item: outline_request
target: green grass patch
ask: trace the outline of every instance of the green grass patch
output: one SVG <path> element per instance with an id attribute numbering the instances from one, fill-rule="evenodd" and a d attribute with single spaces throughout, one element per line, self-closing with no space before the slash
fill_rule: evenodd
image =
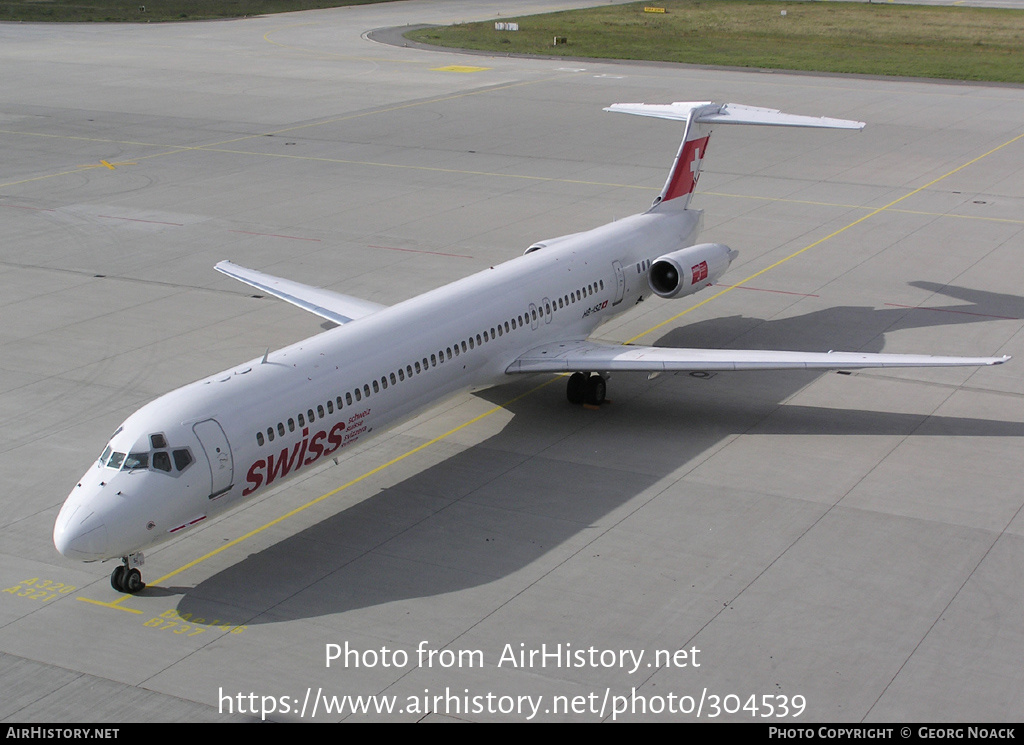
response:
<path id="1" fill-rule="evenodd" d="M 237 17 L 383 2 L 388 0 L 158 0 L 152 3 L 145 0 L 77 0 L 69 3 L 57 0 L 14 0 L 0 3 L 0 21 L 55 22 L 154 22 L 182 20 L 196 20 Z"/>
<path id="2" fill-rule="evenodd" d="M 751 0 L 665 0 L 499 20 L 518 22 L 519 32 L 495 31 L 494 21 L 419 30 L 406 35 L 413 40 L 442 46 L 510 53 L 678 62 L 696 64 L 1024 83 L 1024 11 L 988 8 L 910 5 L 888 3 Z M 666 13 L 645 13 L 644 6 L 665 7 Z M 553 37 L 566 37 L 567 44 L 553 45 Z"/>

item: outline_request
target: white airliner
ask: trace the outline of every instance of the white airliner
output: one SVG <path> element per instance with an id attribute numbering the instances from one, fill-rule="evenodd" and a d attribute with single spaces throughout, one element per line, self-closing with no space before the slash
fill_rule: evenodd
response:
<path id="1" fill-rule="evenodd" d="M 567 396 L 571 403 L 598 405 L 604 400 L 607 374 L 619 371 L 698 371 L 970 365 L 998 365 L 1009 357 L 947 357 L 829 352 L 820 353 L 643 347 L 587 341 L 597 327 L 652 294 L 671 299 L 691 294 L 716 283 L 738 254 L 722 244 L 696 244 L 703 212 L 688 209 L 713 125 L 744 124 L 861 129 L 861 122 L 790 115 L 769 109 L 698 102 L 679 102 L 667 105 L 615 104 L 606 110 L 684 121 L 683 139 L 665 185 L 650 210 L 595 229 L 536 243 L 518 258 L 389 307 L 267 275 L 223 261 L 215 266 L 218 271 L 336 323 L 338 327 L 162 396 L 133 414 L 115 431 L 102 454 L 69 495 L 56 520 L 52 539 L 63 556 L 86 561 L 122 559 L 110 577 L 113 588 L 130 594 L 142 590 L 143 551 L 334 457 L 340 452 L 458 392 L 492 386 L 520 373 L 567 373 Z"/>

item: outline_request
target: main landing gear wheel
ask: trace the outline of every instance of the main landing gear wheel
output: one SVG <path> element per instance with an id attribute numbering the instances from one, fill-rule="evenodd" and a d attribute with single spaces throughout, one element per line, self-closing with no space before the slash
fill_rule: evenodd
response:
<path id="1" fill-rule="evenodd" d="M 584 403 L 587 381 L 587 375 L 581 372 L 575 372 L 569 378 L 567 384 L 567 398 L 570 403 L 574 405 L 580 405 Z"/>
<path id="2" fill-rule="evenodd" d="M 126 564 L 122 564 L 113 570 L 110 577 L 111 585 L 114 589 L 120 592 L 130 594 L 136 594 L 145 588 L 145 584 L 142 580 L 140 570 L 136 568 L 129 569 Z"/>
<path id="3" fill-rule="evenodd" d="M 569 377 L 566 391 L 568 400 L 571 404 L 578 405 L 585 404 L 599 407 L 605 400 L 606 392 L 606 381 L 601 375 L 576 372 Z"/>
<path id="4" fill-rule="evenodd" d="M 606 389 L 606 382 L 601 375 L 596 374 L 591 376 L 586 380 L 585 403 L 594 406 L 599 406 L 605 401 Z"/>

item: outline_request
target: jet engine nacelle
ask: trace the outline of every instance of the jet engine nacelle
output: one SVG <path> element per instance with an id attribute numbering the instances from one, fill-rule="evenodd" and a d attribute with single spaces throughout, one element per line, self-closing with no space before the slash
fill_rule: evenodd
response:
<path id="1" fill-rule="evenodd" d="M 649 285 L 656 294 L 664 298 L 672 298 L 692 294 L 713 284 L 729 267 L 731 262 L 739 253 L 721 244 L 708 243 L 688 247 L 662 256 L 655 260 L 649 269 L 648 276 Z"/>

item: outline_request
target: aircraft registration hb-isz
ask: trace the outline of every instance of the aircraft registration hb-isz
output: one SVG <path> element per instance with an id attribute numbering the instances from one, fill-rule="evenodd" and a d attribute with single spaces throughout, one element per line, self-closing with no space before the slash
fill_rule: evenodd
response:
<path id="1" fill-rule="evenodd" d="M 996 365 L 1010 358 L 640 347 L 587 341 L 597 327 L 654 293 L 664 298 L 683 297 L 710 286 L 724 274 L 738 253 L 719 243 L 696 244 L 703 212 L 689 208 L 712 128 L 719 123 L 862 129 L 862 122 L 791 115 L 765 108 L 681 101 L 670 105 L 616 104 L 606 110 L 683 121 L 683 139 L 663 189 L 649 210 L 595 229 L 536 243 L 518 258 L 389 307 L 275 277 L 222 261 L 218 271 L 336 323 L 338 327 L 162 396 L 133 414 L 116 430 L 102 454 L 69 495 L 56 520 L 52 539 L 63 556 L 89 562 L 121 558 L 110 579 L 114 589 L 134 594 L 144 587 L 139 568 L 146 550 L 266 490 L 458 392 L 498 384 L 514 373 L 567 373 L 567 395 L 570 403 L 598 405 L 604 400 L 608 373 L 620 371 L 700 371 L 970 365 Z"/>

